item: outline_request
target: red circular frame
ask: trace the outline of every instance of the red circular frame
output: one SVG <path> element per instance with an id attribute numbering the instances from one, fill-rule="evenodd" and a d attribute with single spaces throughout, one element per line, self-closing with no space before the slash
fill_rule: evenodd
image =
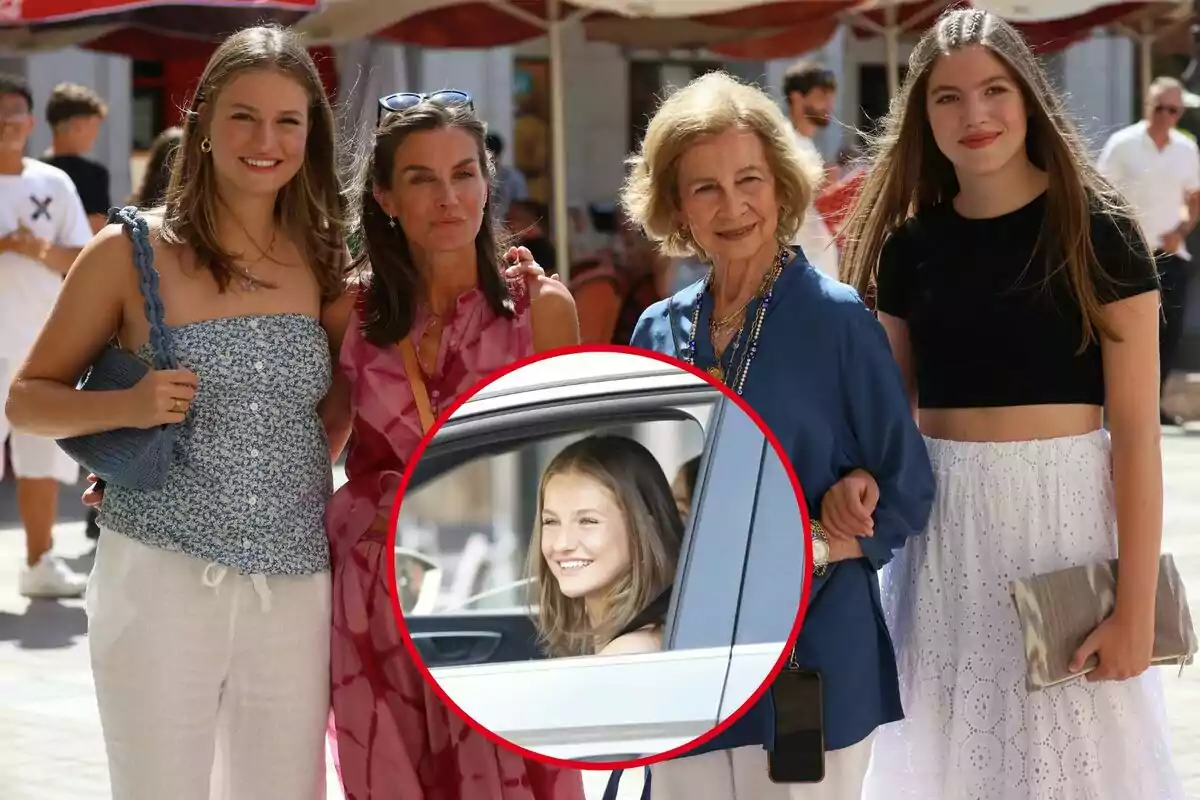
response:
<path id="1" fill-rule="evenodd" d="M 718 736 L 741 718 L 769 689 L 794 647 L 805 617 L 812 582 L 802 573 L 804 580 L 797 616 L 784 648 L 765 681 L 737 710 L 706 733 L 674 749 L 632 760 L 607 762 L 585 762 L 556 758 L 524 748 L 497 734 L 475 720 L 454 702 L 433 677 L 413 642 L 400 608 L 394 558 L 387 558 L 387 576 L 393 613 L 409 655 L 424 679 L 438 697 L 476 732 L 495 744 L 528 760 L 565 769 L 601 771 L 614 771 L 646 766 L 686 755 L 690 751 Z M 787 455 L 775 435 L 754 410 L 728 387 L 707 373 L 677 358 L 637 347 L 618 345 L 579 345 L 550 350 L 520 359 L 489 374 L 460 395 L 448 409 L 441 413 L 416 447 L 407 465 L 392 506 L 387 543 L 388 552 L 394 551 L 399 514 L 407 486 L 425 450 L 447 419 L 480 391 L 503 376 L 534 363 L 562 356 L 588 352 L 629 354 L 657 360 L 702 378 L 734 402 L 762 431 L 782 463 L 796 496 L 801 515 L 802 532 L 810 528 L 809 511 L 797 476 Z M 812 545 L 810 536 L 804 536 L 805 564 L 812 562 Z"/>

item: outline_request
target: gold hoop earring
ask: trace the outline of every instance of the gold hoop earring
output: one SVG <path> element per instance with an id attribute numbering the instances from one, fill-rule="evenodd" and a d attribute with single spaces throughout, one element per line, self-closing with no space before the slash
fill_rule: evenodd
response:
<path id="1" fill-rule="evenodd" d="M 210 153 L 212 148 L 210 139 L 207 137 L 203 137 L 200 143 L 200 150 L 204 153 Z"/>

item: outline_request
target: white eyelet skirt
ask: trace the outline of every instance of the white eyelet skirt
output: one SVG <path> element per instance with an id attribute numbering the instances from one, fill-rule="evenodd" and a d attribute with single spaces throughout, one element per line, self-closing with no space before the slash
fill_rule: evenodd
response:
<path id="1" fill-rule="evenodd" d="M 1009 585 L 1012 579 L 1112 558 L 1117 550 L 1110 444 L 1106 430 L 1085 435 L 1040 441 L 1001 443 L 968 443 L 926 439 L 936 479 L 935 505 L 925 535 L 914 538 L 885 570 L 882 582 L 885 613 L 897 651 L 905 720 L 882 728 L 876 740 L 863 800 L 1183 800 L 1184 792 L 1171 760 L 1158 667 L 1131 681 L 1090 684 L 1082 679 L 1030 694 L 1024 686 L 1025 656 Z"/>

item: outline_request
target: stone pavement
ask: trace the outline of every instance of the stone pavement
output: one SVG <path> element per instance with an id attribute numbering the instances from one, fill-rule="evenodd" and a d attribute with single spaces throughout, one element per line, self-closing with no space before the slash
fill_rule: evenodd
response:
<path id="1" fill-rule="evenodd" d="M 0 800 L 102 800 L 109 798 L 106 763 L 90 676 L 86 643 L 86 620 L 82 601 L 26 601 L 16 594 L 16 582 L 24 547 L 10 481 L 0 484 Z M 1166 486 L 1164 549 L 1174 554 L 1185 581 L 1193 593 L 1192 605 L 1200 625 L 1200 431 L 1200 428 L 1189 433 L 1169 430 L 1163 437 Z M 1200 800 L 1200 668 L 1199 664 L 1177 677 L 1177 669 L 1161 669 L 1170 715 L 1176 764 L 1184 778 L 1190 799 Z M 82 569 L 90 566 L 90 546 L 83 534 L 82 513 L 77 501 L 80 492 L 63 491 L 61 524 L 56 531 L 58 549 Z M 600 798 L 606 773 L 588 773 L 587 790 L 590 799 Z M 637 797 L 641 781 L 633 773 L 623 783 L 622 800 Z M 329 800 L 343 800 L 330 766 Z"/>

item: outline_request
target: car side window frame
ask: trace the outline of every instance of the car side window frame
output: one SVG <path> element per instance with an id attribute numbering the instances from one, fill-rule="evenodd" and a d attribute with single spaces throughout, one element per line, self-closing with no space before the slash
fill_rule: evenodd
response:
<path id="1" fill-rule="evenodd" d="M 806 580 L 804 539 L 799 505 L 791 479 L 783 462 L 768 442 L 759 476 L 758 497 L 750 530 L 750 539 L 742 592 L 739 598 L 734 646 L 786 642 L 793 627 Z"/>
<path id="2" fill-rule="evenodd" d="M 710 432 L 712 437 L 706 445 L 694 493 L 691 521 L 685 536 L 685 549 L 676 572 L 676 580 L 664 634 L 664 652 L 715 647 L 733 647 L 737 612 L 757 495 L 762 452 L 767 443 L 757 424 L 727 397 L 722 397 L 714 409 Z"/>

